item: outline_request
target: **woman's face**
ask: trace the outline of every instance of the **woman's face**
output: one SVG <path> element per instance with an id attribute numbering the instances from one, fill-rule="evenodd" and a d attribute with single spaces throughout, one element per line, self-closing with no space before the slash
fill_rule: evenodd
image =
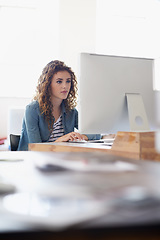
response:
<path id="1" fill-rule="evenodd" d="M 60 71 L 53 75 L 53 77 L 51 83 L 51 96 L 53 100 L 57 99 L 61 100 L 66 99 L 70 90 L 71 86 L 71 76 L 69 72 L 67 71 Z"/>

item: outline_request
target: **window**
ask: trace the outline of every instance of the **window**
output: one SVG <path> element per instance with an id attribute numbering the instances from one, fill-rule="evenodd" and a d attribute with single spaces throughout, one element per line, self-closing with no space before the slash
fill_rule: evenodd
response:
<path id="1" fill-rule="evenodd" d="M 12 0 L 0 0 L 0 54 L 0 79 L 1 85 L 0 92 L 0 96 L 27 97 L 33 96 L 38 79 L 44 66 L 50 61 L 57 58 L 58 54 L 59 18 L 58 14 L 59 2 L 58 0 L 31 0 L 33 1 L 23 0 L 16 1 Z"/>

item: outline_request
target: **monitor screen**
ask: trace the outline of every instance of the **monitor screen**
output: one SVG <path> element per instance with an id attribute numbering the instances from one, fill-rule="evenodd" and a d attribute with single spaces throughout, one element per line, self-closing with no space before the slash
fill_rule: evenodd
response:
<path id="1" fill-rule="evenodd" d="M 104 55 L 85 53 L 81 53 L 80 57 L 80 61 L 79 106 L 79 128 L 81 133 L 97 133 L 104 134 L 115 133 L 118 131 L 145 131 L 156 130 L 155 103 L 155 93 L 153 90 L 154 68 L 154 59 L 118 56 Z"/>

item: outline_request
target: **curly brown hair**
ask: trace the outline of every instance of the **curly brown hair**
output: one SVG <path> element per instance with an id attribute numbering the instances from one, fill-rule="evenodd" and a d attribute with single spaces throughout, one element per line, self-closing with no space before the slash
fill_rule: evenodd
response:
<path id="1" fill-rule="evenodd" d="M 41 75 L 38 80 L 38 84 L 36 90 L 36 94 L 34 98 L 35 101 L 36 99 L 39 103 L 41 114 L 44 114 L 48 124 L 48 127 L 51 131 L 53 127 L 53 116 L 52 111 L 54 106 L 52 105 L 51 100 L 51 89 L 50 87 L 53 76 L 55 74 L 60 71 L 67 71 L 71 76 L 71 86 L 70 91 L 66 99 L 63 100 L 67 111 L 69 111 L 77 106 L 77 82 L 76 77 L 74 73 L 71 68 L 67 66 L 64 62 L 57 60 L 48 63 L 44 68 Z"/>

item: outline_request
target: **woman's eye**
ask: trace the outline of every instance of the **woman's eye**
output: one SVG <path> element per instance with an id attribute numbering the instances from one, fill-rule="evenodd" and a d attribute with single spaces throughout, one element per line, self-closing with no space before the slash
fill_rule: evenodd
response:
<path id="1" fill-rule="evenodd" d="M 71 80 L 67 80 L 67 83 L 71 83 Z"/>
<path id="2" fill-rule="evenodd" d="M 63 82 L 60 80 L 57 81 L 58 85 L 59 84 Z"/>

